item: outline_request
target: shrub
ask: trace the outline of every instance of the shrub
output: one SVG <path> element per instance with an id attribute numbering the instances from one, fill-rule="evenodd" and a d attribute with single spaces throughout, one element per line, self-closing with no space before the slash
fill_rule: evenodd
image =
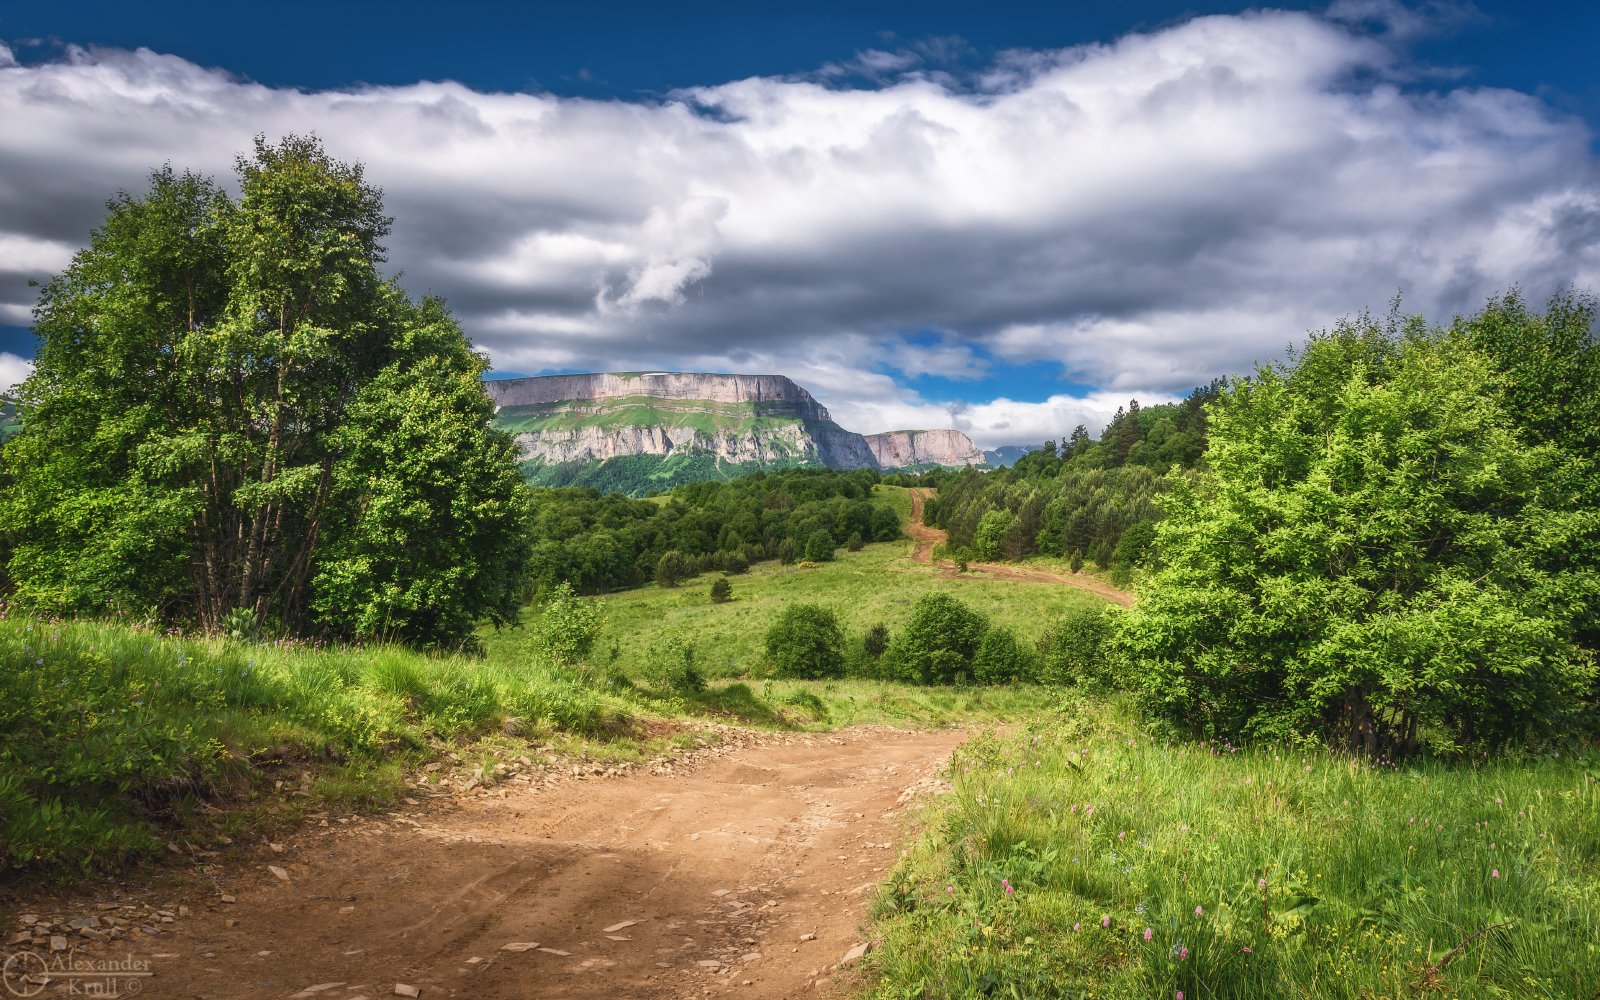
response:
<path id="1" fill-rule="evenodd" d="M 874 512 L 871 524 L 871 536 L 873 540 L 881 542 L 895 540 L 901 537 L 900 521 L 894 510 L 888 507 L 878 507 Z"/>
<path id="2" fill-rule="evenodd" d="M 887 626 L 882 623 L 876 623 L 867 629 L 864 638 L 864 648 L 867 655 L 874 659 L 880 658 L 888 648 L 890 636 Z"/>
<path id="3" fill-rule="evenodd" d="M 846 542 L 846 547 L 848 551 L 853 552 L 859 551 L 863 548 L 864 542 L 860 531 L 851 532 Z"/>
<path id="4" fill-rule="evenodd" d="M 907 623 L 890 644 L 884 656 L 884 668 L 887 675 L 896 679 L 923 684 L 952 683 L 971 672 L 972 665 L 988 623 L 985 617 L 948 593 L 927 594 L 917 602 Z"/>
<path id="5" fill-rule="evenodd" d="M 777 546 L 777 557 L 782 565 L 790 565 L 794 564 L 798 556 L 797 546 L 793 538 L 783 538 Z"/>
<path id="6" fill-rule="evenodd" d="M 1067 611 L 1050 624 L 1039 640 L 1039 677 L 1043 682 L 1057 684 L 1081 684 L 1100 689 L 1116 687 L 1116 679 L 1108 655 L 1113 622 L 1111 610 L 1104 608 L 1081 608 Z"/>
<path id="7" fill-rule="evenodd" d="M 820 678 L 842 676 L 844 666 L 843 635 L 835 615 L 831 610 L 812 604 L 792 604 L 785 608 L 767 632 L 765 640 L 766 657 L 778 676 L 792 678 Z"/>
<path id="8" fill-rule="evenodd" d="M 719 604 L 728 602 L 732 597 L 732 585 L 726 576 L 719 576 L 713 582 L 710 589 L 710 598 L 713 603 Z"/>
<path id="9" fill-rule="evenodd" d="M 1015 634 L 1009 628 L 994 626 L 985 631 L 973 660 L 972 673 L 975 680 L 981 683 L 992 684 L 1031 679 L 1036 671 L 1036 660 L 1031 650 L 1019 642 Z"/>
<path id="10" fill-rule="evenodd" d="M 674 587 L 683 579 L 693 574 L 693 568 L 688 557 L 678 550 L 668 550 L 661 556 L 656 565 L 655 578 L 658 584 L 667 587 Z"/>
<path id="11" fill-rule="evenodd" d="M 826 530 L 819 530 L 812 533 L 808 538 L 805 549 L 805 558 L 809 561 L 817 562 L 830 561 L 834 558 L 835 541 Z"/>
<path id="12" fill-rule="evenodd" d="M 540 622 L 540 634 L 545 647 L 556 661 L 568 665 L 579 662 L 588 656 L 603 625 L 603 618 L 598 603 L 579 599 L 570 584 L 563 581 L 545 602 Z"/>

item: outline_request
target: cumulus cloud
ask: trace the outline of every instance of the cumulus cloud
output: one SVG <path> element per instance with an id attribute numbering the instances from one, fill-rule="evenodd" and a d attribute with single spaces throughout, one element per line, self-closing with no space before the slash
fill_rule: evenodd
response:
<path id="1" fill-rule="evenodd" d="M 0 352 L 0 394 L 9 394 L 12 389 L 32 374 L 33 366 L 31 362 L 10 353 Z"/>
<path id="2" fill-rule="evenodd" d="M 100 217 L 105 196 L 164 162 L 224 176 L 255 133 L 317 132 L 335 156 L 363 161 L 397 219 L 390 257 L 412 291 L 442 293 L 502 370 L 682 368 L 781 372 L 798 378 L 855 430 L 965 420 L 991 444 L 1058 436 L 1080 420 L 1094 429 L 1130 394 L 1151 400 L 1274 355 L 1308 330 L 1403 292 L 1407 306 L 1443 319 L 1515 284 L 1537 297 L 1562 286 L 1600 287 L 1600 174 L 1585 125 L 1529 93 L 1452 84 L 1409 62 L 1404 41 L 1471 8 L 1344 0 L 1326 14 L 1274 11 L 1205 17 L 1096 46 L 1008 53 L 963 76 L 917 50 L 865 52 L 837 74 L 739 80 L 638 103 L 475 91 L 448 81 L 319 93 L 268 88 L 155 52 L 71 48 L 50 61 L 0 65 L 0 322 L 23 322 L 32 297 L 23 280 L 55 271 Z M 1101 387 L 1107 399 L 996 400 L 953 413 L 905 388 L 903 375 L 982 376 L 991 363 L 1058 362 L 1065 378 Z"/>

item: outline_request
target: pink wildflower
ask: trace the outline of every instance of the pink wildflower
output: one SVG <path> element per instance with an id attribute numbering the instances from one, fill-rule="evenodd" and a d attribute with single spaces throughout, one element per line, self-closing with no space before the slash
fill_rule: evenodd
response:
<path id="1" fill-rule="evenodd" d="M 1002 879 L 1002 884 L 1006 895 L 1010 895 L 1014 893 L 1014 889 L 1007 879 Z"/>
<path id="2" fill-rule="evenodd" d="M 1126 836 L 1126 831 L 1121 831 L 1118 836 L 1119 841 L 1125 840 Z"/>
<path id="3" fill-rule="evenodd" d="M 1153 936 L 1153 929 L 1148 927 L 1144 931 L 1143 936 L 1143 940 L 1147 942 L 1151 941 Z"/>
<path id="4" fill-rule="evenodd" d="M 1104 928 L 1109 928 L 1111 925 L 1111 919 L 1109 915 L 1103 915 L 1101 925 Z"/>
<path id="5" fill-rule="evenodd" d="M 1203 906 L 1199 906 L 1197 905 L 1195 909 L 1195 916 L 1199 917 L 1203 915 Z"/>
<path id="6" fill-rule="evenodd" d="M 1184 1000 L 1184 991 L 1180 990 L 1175 993 L 1175 1000 Z"/>
<path id="7" fill-rule="evenodd" d="M 1181 947 L 1178 954 L 1179 960 L 1186 960 L 1189 956 L 1189 949 L 1186 947 Z"/>
<path id="8" fill-rule="evenodd" d="M 1081 922 L 1075 922 L 1073 929 L 1076 932 L 1081 930 Z"/>
<path id="9" fill-rule="evenodd" d="M 1257 883 L 1258 889 L 1264 891 L 1267 886 L 1267 882 L 1265 878 L 1259 878 Z"/>
<path id="10" fill-rule="evenodd" d="M 1492 878 L 1496 879 L 1500 879 L 1500 874 L 1497 868 L 1492 871 Z"/>

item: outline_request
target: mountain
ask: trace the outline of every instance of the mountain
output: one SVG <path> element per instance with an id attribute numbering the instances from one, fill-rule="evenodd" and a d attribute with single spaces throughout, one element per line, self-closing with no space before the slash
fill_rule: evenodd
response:
<path id="1" fill-rule="evenodd" d="M 808 466 L 848 469 L 980 464 L 983 456 L 959 431 L 899 431 L 866 436 L 843 429 L 807 390 L 783 376 L 653 372 L 625 372 L 504 379 L 485 382 L 500 425 L 516 436 L 525 475 L 533 482 L 554 485 L 588 485 L 640 494 L 695 480 L 733 477 L 761 469 Z"/>
<path id="2" fill-rule="evenodd" d="M 1007 467 L 1013 464 L 1024 455 L 1038 448 L 1037 445 L 1024 446 L 1008 445 L 983 452 L 984 462 L 987 466 L 995 468 Z"/>

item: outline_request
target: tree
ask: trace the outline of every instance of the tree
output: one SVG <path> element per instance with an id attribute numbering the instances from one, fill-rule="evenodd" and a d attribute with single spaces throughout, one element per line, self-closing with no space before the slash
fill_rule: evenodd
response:
<path id="1" fill-rule="evenodd" d="M 843 634 L 832 610 L 814 604 L 792 604 L 786 607 L 766 633 L 765 648 L 767 659 L 779 677 L 816 679 L 842 676 L 844 667 Z"/>
<path id="2" fill-rule="evenodd" d="M 835 543 L 831 535 L 825 530 L 818 530 L 810 535 L 806 543 L 805 552 L 805 558 L 810 561 L 815 562 L 831 561 L 834 557 Z"/>
<path id="3" fill-rule="evenodd" d="M 888 676 L 911 682 L 924 684 L 953 683 L 964 674 L 970 674 L 974 658 L 988 624 L 986 618 L 950 594 L 934 593 L 919 598 L 907 623 L 894 638 L 884 656 L 885 670 Z"/>
<path id="4" fill-rule="evenodd" d="M 23 602 L 59 613 L 124 608 L 215 630 L 236 610 L 294 632 L 455 646 L 469 640 L 476 619 L 511 620 L 527 552 L 520 522 L 519 483 L 508 438 L 491 428 L 492 410 L 478 384 L 485 367 L 439 302 L 413 303 L 378 271 L 390 222 L 360 166 L 333 161 L 315 139 L 292 136 L 238 158 L 239 199 L 233 200 L 208 179 L 161 169 L 143 198 L 122 194 L 109 203 L 107 219 L 64 272 L 46 284 L 34 313 L 40 344 L 34 375 L 21 389 L 28 427 L 0 456 L 8 488 L 0 502 L 0 532 L 19 539 L 7 566 Z"/>
<path id="5" fill-rule="evenodd" d="M 657 562 L 654 575 L 657 583 L 664 587 L 676 587 L 681 580 L 693 574 L 693 569 L 686 555 L 674 548 L 662 553 Z"/>
<path id="6" fill-rule="evenodd" d="M 1572 721 L 1595 674 L 1593 657 L 1575 644 L 1575 622 L 1593 585 L 1589 570 L 1559 556 L 1593 532 L 1596 513 L 1575 504 L 1558 448 L 1522 439 L 1496 387 L 1493 366 L 1462 337 L 1445 336 L 1415 320 L 1383 326 L 1364 316 L 1314 338 L 1286 365 L 1261 370 L 1223 392 L 1211 414 L 1209 471 L 1175 483 L 1155 538 L 1161 567 L 1127 619 L 1121 636 L 1152 707 L 1181 725 L 1217 735 L 1321 735 L 1363 752 L 1406 753 L 1427 742 L 1445 750 L 1502 744 L 1559 732 Z"/>
<path id="7" fill-rule="evenodd" d="M 880 659 L 888 647 L 890 638 L 889 630 L 885 624 L 880 622 L 869 627 L 864 634 L 863 647 L 867 656 L 874 660 Z"/>
<path id="8" fill-rule="evenodd" d="M 719 604 L 729 602 L 732 598 L 732 590 L 731 583 L 726 575 L 719 575 L 712 583 L 709 594 L 712 603 Z"/>
<path id="9" fill-rule="evenodd" d="M 973 659 L 972 670 L 973 678 L 980 683 L 993 684 L 1004 683 L 1031 678 L 1035 672 L 1035 659 L 1031 651 L 1019 642 L 1014 632 L 1007 628 L 995 626 L 985 630 Z"/>

